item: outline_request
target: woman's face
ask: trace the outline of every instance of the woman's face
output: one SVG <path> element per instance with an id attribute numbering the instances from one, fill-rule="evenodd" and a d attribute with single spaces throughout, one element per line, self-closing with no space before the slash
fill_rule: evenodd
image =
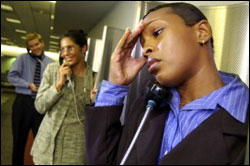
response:
<path id="1" fill-rule="evenodd" d="M 196 63 L 198 63 L 199 48 L 199 44 L 197 40 L 195 28 L 186 26 L 185 22 L 182 18 L 172 12 L 171 8 L 162 8 L 150 13 L 144 20 L 145 27 L 141 35 L 141 43 L 143 50 L 143 55 L 148 57 L 148 71 L 155 76 L 156 80 L 161 84 L 167 86 L 178 86 L 194 74 L 196 67 Z"/>
<path id="2" fill-rule="evenodd" d="M 61 40 L 60 45 L 61 46 L 60 51 L 61 56 L 62 56 L 67 64 L 68 65 L 72 67 L 73 66 L 77 64 L 82 60 L 85 53 L 87 49 L 87 46 L 83 46 L 82 48 L 74 42 L 71 38 L 67 37 L 66 37 Z"/>

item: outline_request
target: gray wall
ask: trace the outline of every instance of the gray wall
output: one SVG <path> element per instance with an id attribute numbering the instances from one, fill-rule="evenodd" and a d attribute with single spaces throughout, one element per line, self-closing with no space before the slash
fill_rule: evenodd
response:
<path id="1" fill-rule="evenodd" d="M 114 9 L 109 12 L 89 33 L 88 36 L 101 39 L 102 37 L 103 29 L 104 25 L 108 25 L 107 26 L 125 30 L 129 26 L 132 30 L 137 21 L 135 20 L 136 16 L 138 2 L 134 1 L 120 1 L 114 8 Z"/>
<path id="2" fill-rule="evenodd" d="M 214 55 L 218 69 L 222 71 L 238 74 L 244 83 L 245 82 L 249 87 L 249 3 L 240 3 L 242 4 L 237 4 L 225 6 L 221 6 L 213 7 L 212 6 L 206 7 L 200 7 L 201 11 L 206 15 L 209 21 L 213 31 L 214 42 L 215 48 L 215 55 Z"/>

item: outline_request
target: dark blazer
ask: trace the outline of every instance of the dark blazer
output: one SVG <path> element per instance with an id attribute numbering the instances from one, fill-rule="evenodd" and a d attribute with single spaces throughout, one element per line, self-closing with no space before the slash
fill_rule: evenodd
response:
<path id="1" fill-rule="evenodd" d="M 243 124 L 232 117 L 228 112 L 223 109 L 221 109 L 213 114 L 198 127 L 187 136 L 170 152 L 161 159 L 160 164 L 165 165 L 181 164 L 202 165 L 243 164 L 244 162 L 247 133 L 247 123 Z M 136 100 L 132 106 L 129 113 L 128 118 L 123 128 L 120 123 L 120 117 L 122 110 L 122 106 L 92 107 L 86 107 L 86 113 L 85 125 L 86 133 L 86 156 L 87 164 L 101 165 L 108 164 L 120 164 L 121 161 L 128 147 L 132 140 L 138 126 L 145 112 L 145 97 L 141 97 Z M 157 164 L 158 157 L 160 150 L 164 129 L 166 117 L 168 113 L 169 108 L 165 107 L 151 112 L 125 164 L 126 165 L 153 165 Z"/>

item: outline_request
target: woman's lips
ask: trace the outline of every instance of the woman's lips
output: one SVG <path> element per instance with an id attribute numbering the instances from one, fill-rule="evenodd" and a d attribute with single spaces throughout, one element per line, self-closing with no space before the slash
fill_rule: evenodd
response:
<path id="1" fill-rule="evenodd" d="M 155 59 L 149 58 L 148 61 L 148 71 L 151 73 L 155 72 L 158 68 L 159 64 L 160 61 Z"/>
<path id="2" fill-rule="evenodd" d="M 72 58 L 65 58 L 66 62 L 68 62 L 72 61 Z"/>

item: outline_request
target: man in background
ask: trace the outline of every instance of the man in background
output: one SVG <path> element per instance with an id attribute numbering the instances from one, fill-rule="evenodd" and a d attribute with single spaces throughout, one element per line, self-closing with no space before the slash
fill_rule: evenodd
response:
<path id="1" fill-rule="evenodd" d="M 26 37 L 27 53 L 19 55 L 16 60 L 8 74 L 8 81 L 15 86 L 15 90 L 17 94 L 13 106 L 12 120 L 13 140 L 13 147 L 12 164 L 23 165 L 24 159 L 24 152 L 27 139 L 30 129 L 32 129 L 33 136 L 35 137 L 39 128 L 41 122 L 43 118 L 43 115 L 39 114 L 34 107 L 34 103 L 35 99 L 40 83 L 43 73 L 46 67 L 50 63 L 54 61 L 44 55 L 44 43 L 40 34 L 36 33 L 29 33 Z"/>

